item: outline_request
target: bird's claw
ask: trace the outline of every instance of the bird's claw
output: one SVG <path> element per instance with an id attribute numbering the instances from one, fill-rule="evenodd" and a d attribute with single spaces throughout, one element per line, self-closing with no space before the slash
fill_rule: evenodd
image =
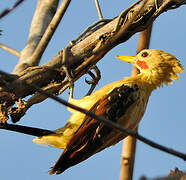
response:
<path id="1" fill-rule="evenodd" d="M 95 82 L 96 76 L 90 71 L 87 73 L 91 76 L 92 80 L 87 80 L 89 79 L 85 78 L 85 82 L 90 85 L 91 84 L 95 84 Z"/>
<path id="2" fill-rule="evenodd" d="M 94 70 L 95 74 L 93 72 L 89 71 L 88 74 L 91 76 L 92 80 L 89 80 L 85 79 L 85 82 L 90 85 L 91 85 L 91 87 L 86 95 L 87 96 L 91 94 L 95 88 L 98 83 L 99 79 L 100 81 L 101 75 L 100 71 L 97 66 L 94 66 L 92 69 Z"/>

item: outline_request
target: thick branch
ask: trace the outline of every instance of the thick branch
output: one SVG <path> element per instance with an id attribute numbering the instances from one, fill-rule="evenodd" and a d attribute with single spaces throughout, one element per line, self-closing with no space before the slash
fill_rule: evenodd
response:
<path id="1" fill-rule="evenodd" d="M 25 47 L 21 52 L 20 60 L 18 64 L 16 66 L 13 72 L 15 74 L 16 74 L 23 71 L 25 69 L 29 67 L 34 65 L 38 65 L 41 56 L 40 56 L 33 60 L 32 61 L 29 59 L 32 55 L 36 49 L 45 31 L 52 19 L 56 11 L 58 4 L 59 0 L 52 0 L 48 1 L 44 0 L 39 0 L 37 6 L 36 10 L 34 14 L 30 28 L 29 36 L 28 39 L 27 43 Z"/>
<path id="2" fill-rule="evenodd" d="M 37 65 L 39 61 L 38 61 L 41 57 L 46 48 L 54 33 L 56 29 L 64 15 L 71 1 L 72 0 L 63 0 L 63 1 L 58 9 L 50 23 L 47 28 L 43 36 L 40 41 L 31 57 L 28 59 L 28 63 L 32 65 Z"/>

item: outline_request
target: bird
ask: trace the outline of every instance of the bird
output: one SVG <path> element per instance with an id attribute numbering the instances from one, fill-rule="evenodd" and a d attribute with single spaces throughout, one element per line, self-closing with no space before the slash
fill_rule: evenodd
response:
<path id="1" fill-rule="evenodd" d="M 143 116 L 145 112 L 149 98 L 152 92 L 159 87 L 172 83 L 172 80 L 178 80 L 179 74 L 183 72 L 183 67 L 178 59 L 174 56 L 161 50 L 153 49 L 144 49 L 135 56 L 121 55 L 116 58 L 132 64 L 133 66 L 137 67 L 140 73 L 131 77 L 126 77 L 123 79 L 109 84 L 91 94 L 80 99 L 69 98 L 69 102 L 73 104 L 105 118 L 116 123 L 117 123 L 127 129 L 135 130 Z M 85 160 L 95 154 L 115 144 L 124 139 L 127 135 L 113 128 L 106 126 L 103 122 L 99 122 L 95 119 L 78 111 L 68 108 L 72 115 L 65 126 L 56 130 L 54 133 L 35 138 L 33 141 L 38 144 L 49 145 L 58 148 L 64 149 L 61 155 L 49 172 L 51 174 L 59 174 L 63 172 L 67 169 Z"/>

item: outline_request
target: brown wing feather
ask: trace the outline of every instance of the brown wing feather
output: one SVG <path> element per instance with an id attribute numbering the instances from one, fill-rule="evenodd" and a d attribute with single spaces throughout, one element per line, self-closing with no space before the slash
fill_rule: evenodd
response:
<path id="1" fill-rule="evenodd" d="M 51 168 L 50 174 L 55 174 L 53 173 L 60 174 L 68 168 L 79 163 L 88 158 L 101 149 L 105 140 L 112 130 L 112 128 L 104 125 L 104 124 L 86 115 L 84 122 L 76 132 L 69 142 L 66 148 L 52 169 Z M 134 95 L 137 90 L 138 92 L 138 88 L 136 85 L 133 87 L 129 87 L 125 85 L 116 88 L 111 92 L 107 95 L 103 97 L 92 107 L 90 111 L 95 113 L 97 115 L 101 115 L 108 119 L 116 122 L 120 117 L 124 115 L 127 110 L 137 99 Z"/>

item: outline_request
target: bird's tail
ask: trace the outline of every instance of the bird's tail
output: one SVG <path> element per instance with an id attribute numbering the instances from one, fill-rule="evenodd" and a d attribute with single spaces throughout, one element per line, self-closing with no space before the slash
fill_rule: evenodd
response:
<path id="1" fill-rule="evenodd" d="M 75 161 L 74 161 L 73 157 L 72 159 L 70 158 L 71 154 L 71 152 L 69 151 L 65 151 L 64 149 L 64 151 L 57 161 L 56 162 L 54 166 L 53 166 L 49 172 L 50 175 L 55 174 L 59 174 L 64 172 L 65 170 L 74 165 L 78 163 Z"/>
<path id="2" fill-rule="evenodd" d="M 54 166 L 50 171 L 49 173 L 52 174 L 59 174 L 63 172 L 70 167 L 75 165 L 85 160 L 97 152 L 97 150 L 101 147 L 102 143 L 96 138 L 95 139 L 91 138 L 90 137 L 90 141 L 86 141 L 81 143 L 81 141 L 76 141 L 76 138 L 75 141 L 76 144 L 71 143 L 73 144 L 64 149 L 64 150 L 62 154 L 56 162 Z M 85 139 L 89 137 L 89 135 L 85 138 Z"/>

